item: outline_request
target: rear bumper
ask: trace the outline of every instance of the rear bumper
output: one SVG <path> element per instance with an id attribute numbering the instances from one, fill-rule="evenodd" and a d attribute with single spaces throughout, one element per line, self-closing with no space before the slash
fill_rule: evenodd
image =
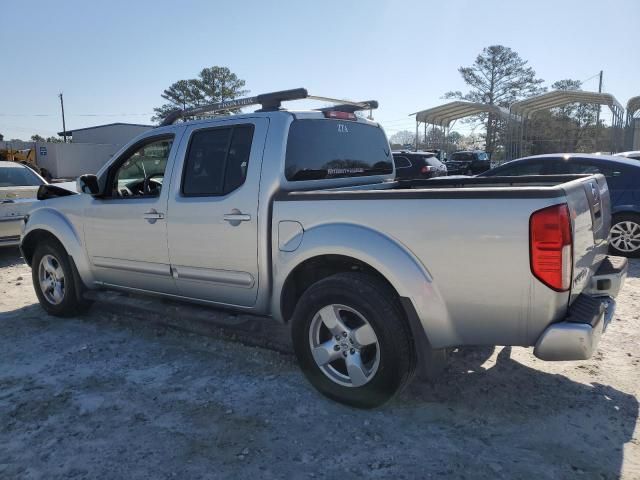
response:
<path id="1" fill-rule="evenodd" d="M 614 298 L 623 286 L 627 273 L 627 259 L 620 257 L 608 257 L 602 264 L 592 279 L 589 287 L 573 302 L 564 320 L 553 324 L 546 328 L 536 343 L 534 353 L 538 358 L 549 361 L 582 360 L 590 358 L 597 348 L 602 334 L 614 316 L 616 304 Z"/>

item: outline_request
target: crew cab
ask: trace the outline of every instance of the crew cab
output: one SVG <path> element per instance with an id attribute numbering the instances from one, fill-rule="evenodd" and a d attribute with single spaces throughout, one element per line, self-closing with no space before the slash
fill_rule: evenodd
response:
<path id="1" fill-rule="evenodd" d="M 374 407 L 387 401 L 411 379 L 417 367 L 434 372 L 451 347 L 469 345 L 534 345 L 534 354 L 544 360 L 574 360 L 590 358 L 613 314 L 616 296 L 626 277 L 626 259 L 606 256 L 611 204 L 603 175 L 395 181 L 394 163 L 387 139 L 379 124 L 355 115 L 355 111 L 375 108 L 376 102 L 345 102 L 309 95 L 303 88 L 175 112 L 161 126 L 139 136 L 117 154 L 96 174 L 79 177 L 77 195 L 51 185 L 40 188 L 38 205 L 28 216 L 20 243 L 24 258 L 31 266 L 35 291 L 43 308 L 52 315 L 77 315 L 90 306 L 89 289 L 111 288 L 156 295 L 274 318 L 291 326 L 292 343 L 303 372 L 318 390 L 333 399 L 360 407 Z M 338 105 L 313 111 L 282 110 L 281 101 L 302 98 L 330 101 Z M 260 103 L 257 112 L 175 123 L 178 118 L 213 113 Z"/>

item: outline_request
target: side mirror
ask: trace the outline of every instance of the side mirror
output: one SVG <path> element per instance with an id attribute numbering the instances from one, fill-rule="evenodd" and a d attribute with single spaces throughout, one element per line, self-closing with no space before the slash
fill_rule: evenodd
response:
<path id="1" fill-rule="evenodd" d="M 76 182 L 76 187 L 79 192 L 94 195 L 98 195 L 100 192 L 98 180 L 97 176 L 92 174 L 87 174 L 79 176 Z"/>

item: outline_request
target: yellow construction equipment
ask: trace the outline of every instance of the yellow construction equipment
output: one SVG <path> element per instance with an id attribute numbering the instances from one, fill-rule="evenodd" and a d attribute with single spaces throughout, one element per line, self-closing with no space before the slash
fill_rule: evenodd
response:
<path id="1" fill-rule="evenodd" d="M 3 148 L 5 149 L 0 149 L 0 160 L 14 161 L 30 167 L 48 181 L 51 181 L 51 175 L 45 168 L 41 168 L 37 165 L 35 148 L 19 149 Z"/>

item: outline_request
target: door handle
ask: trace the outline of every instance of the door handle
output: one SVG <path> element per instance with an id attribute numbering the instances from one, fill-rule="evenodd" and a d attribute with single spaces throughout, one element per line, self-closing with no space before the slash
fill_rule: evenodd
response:
<path id="1" fill-rule="evenodd" d="M 225 214 L 224 216 L 224 220 L 229 222 L 236 221 L 250 221 L 252 217 L 248 214 Z"/>
<path id="2" fill-rule="evenodd" d="M 160 219 L 164 219 L 164 213 L 158 212 L 154 209 L 152 209 L 149 211 L 144 213 L 143 216 L 144 219 L 153 224 L 154 223 L 158 220 Z"/>
<path id="3" fill-rule="evenodd" d="M 237 209 L 233 209 L 232 212 L 223 215 L 223 219 L 231 224 L 231 225 L 236 226 L 243 222 L 251 220 L 251 215 L 241 213 L 241 211 Z"/>

